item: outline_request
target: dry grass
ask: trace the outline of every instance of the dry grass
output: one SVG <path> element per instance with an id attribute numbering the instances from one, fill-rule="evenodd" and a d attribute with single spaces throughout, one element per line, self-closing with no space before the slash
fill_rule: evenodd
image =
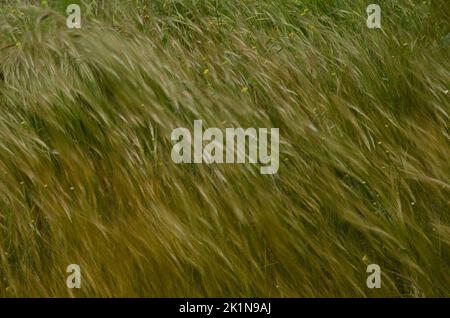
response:
<path id="1" fill-rule="evenodd" d="M 144 1 L 82 1 L 82 30 L 68 30 L 65 25 L 65 4 L 78 1 L 47 1 L 47 5 L 31 1 L 1 1 L 0 12 L 0 296 L 103 296 L 226 296 L 307 297 L 450 296 L 450 138 L 449 133 L 450 45 L 443 38 L 450 32 L 447 1 L 383 1 L 383 30 L 368 30 L 365 23 L 367 1 L 258 0 L 236 1 L 152 1 L 144 7 Z M 178 126 L 191 127 L 194 119 L 201 119 L 208 127 L 280 127 L 280 170 L 275 176 L 260 175 L 255 165 L 175 165 L 170 159 L 170 132 Z M 383 270 L 381 290 L 366 288 L 366 265 L 377 262 Z M 82 289 L 70 290 L 65 286 L 67 264 L 80 264 L 82 272 Z"/>

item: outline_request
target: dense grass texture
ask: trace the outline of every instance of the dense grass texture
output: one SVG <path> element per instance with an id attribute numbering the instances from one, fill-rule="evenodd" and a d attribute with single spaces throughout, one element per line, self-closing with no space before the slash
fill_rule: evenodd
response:
<path id="1" fill-rule="evenodd" d="M 382 1 L 382 30 L 366 28 L 366 6 L 375 1 L 311 0 L 278 0 L 206 1 L 190 0 L 26 1 L 0 0 L 0 296 L 5 297 L 119 297 L 225 296 L 244 297 L 450 297 L 450 68 L 449 1 Z M 205 127 L 276 127 L 280 129 L 280 169 L 276 175 L 260 175 L 257 165 L 228 164 L 178 165 L 171 161 L 171 131 L 178 126 L 192 128 L 194 119 L 202 119 Z M 82 29 L 67 29 L 65 7 L 72 2 L 82 5 Z M 82 289 L 66 288 L 66 266 L 79 263 L 82 277 Z M 369 289 L 366 285 L 368 263 L 381 265 L 382 289 Z"/>

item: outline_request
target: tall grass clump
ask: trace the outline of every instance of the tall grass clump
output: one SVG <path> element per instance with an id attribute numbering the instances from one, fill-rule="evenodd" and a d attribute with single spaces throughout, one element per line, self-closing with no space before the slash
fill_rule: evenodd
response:
<path id="1" fill-rule="evenodd" d="M 450 109 L 449 6 L 447 1 L 382 1 L 382 29 L 367 29 L 366 1 L 285 0 L 205 1 L 184 0 L 34 1 L 0 0 L 0 297 L 121 297 L 319 297 L 450 297 Z M 201 119 L 206 127 L 276 127 L 280 129 L 280 168 L 276 175 L 260 175 L 255 165 L 177 165 L 171 161 L 171 131 L 179 126 L 191 129 L 194 119 Z M 69 3 L 79 3 L 82 9 L 82 29 L 67 29 L 65 9 Z M 82 275 L 82 289 L 66 288 L 66 266 L 79 263 Z M 382 289 L 368 289 L 366 267 L 377 263 L 382 269 Z"/>

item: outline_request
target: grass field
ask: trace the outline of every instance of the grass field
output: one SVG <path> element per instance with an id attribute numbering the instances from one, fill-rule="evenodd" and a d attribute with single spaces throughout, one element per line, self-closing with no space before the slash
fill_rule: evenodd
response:
<path id="1" fill-rule="evenodd" d="M 450 289 L 450 6 L 447 1 L 382 1 L 382 29 L 367 29 L 367 5 L 376 1 L 310 0 L 276 0 L 210 1 L 188 0 L 28 1 L 0 0 L 0 297 L 117 297 L 227 296 L 240 297 L 450 297 Z M 194 119 L 202 119 L 205 127 L 276 127 L 280 129 L 280 166 L 277 175 L 259 175 L 257 165 L 241 164 L 181 165 L 171 162 L 171 131 L 177 127 L 191 127 Z M 82 29 L 66 28 L 66 5 L 79 2 L 82 12 Z M 83 282 L 80 289 L 66 288 L 66 266 L 79 263 Z M 382 288 L 369 290 L 366 285 L 368 264 L 378 264 L 382 271 Z"/>

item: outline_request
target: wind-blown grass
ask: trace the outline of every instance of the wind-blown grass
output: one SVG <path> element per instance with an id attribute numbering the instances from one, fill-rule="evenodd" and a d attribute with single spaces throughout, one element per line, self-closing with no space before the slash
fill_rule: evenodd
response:
<path id="1" fill-rule="evenodd" d="M 450 295 L 450 148 L 449 124 L 450 99 L 449 16 L 447 1 L 382 1 L 382 31 L 366 28 L 366 1 L 267 1 L 259 0 L 237 1 L 46 1 L 2 1 L 0 14 L 0 297 L 111 296 L 355 297 L 441 297 Z M 171 131 L 177 127 L 191 127 L 194 119 L 201 119 L 207 127 L 280 127 L 280 168 L 277 175 L 260 175 L 255 165 L 175 165 L 171 159 Z M 82 29 L 66 29 L 65 5 L 80 2 L 82 9 Z M 66 288 L 66 266 L 73 263 L 81 265 L 82 289 Z M 382 268 L 382 289 L 368 289 L 366 267 L 373 262 Z"/>

